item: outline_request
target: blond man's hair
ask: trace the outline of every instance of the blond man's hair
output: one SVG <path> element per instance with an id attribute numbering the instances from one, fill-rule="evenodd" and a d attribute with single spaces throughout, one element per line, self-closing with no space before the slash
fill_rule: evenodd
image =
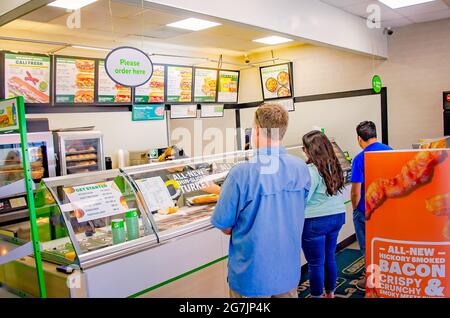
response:
<path id="1" fill-rule="evenodd" d="M 285 134 L 288 126 L 289 118 L 288 113 L 284 107 L 278 104 L 273 104 L 265 103 L 258 107 L 255 114 L 254 120 L 256 125 L 262 129 L 266 137 L 269 139 L 275 140 L 276 139 L 281 141 Z"/>

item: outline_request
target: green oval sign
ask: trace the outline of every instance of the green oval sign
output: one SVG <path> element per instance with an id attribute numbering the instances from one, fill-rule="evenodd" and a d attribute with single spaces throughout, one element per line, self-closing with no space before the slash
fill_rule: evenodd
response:
<path id="1" fill-rule="evenodd" d="M 372 79 L 372 87 L 375 93 L 380 93 L 382 89 L 382 81 L 379 75 L 375 75 Z"/>

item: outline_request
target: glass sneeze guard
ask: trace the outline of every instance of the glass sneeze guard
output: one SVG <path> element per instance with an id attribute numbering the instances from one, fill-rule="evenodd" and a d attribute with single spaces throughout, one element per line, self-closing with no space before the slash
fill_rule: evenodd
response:
<path id="1" fill-rule="evenodd" d="M 92 259 L 95 255 L 109 253 L 123 249 L 132 241 L 137 242 L 149 238 L 156 241 L 156 234 L 153 226 L 143 208 L 132 186 L 119 170 L 105 171 L 81 174 L 43 180 L 58 204 L 70 238 L 62 239 L 58 242 L 49 242 L 48 246 L 53 250 L 59 250 L 70 253 L 70 240 L 73 246 L 73 251 L 80 261 Z"/>
<path id="2" fill-rule="evenodd" d="M 123 171 L 135 185 L 138 195 L 143 198 L 147 211 L 155 223 L 159 239 L 164 240 L 203 228 L 207 225 L 210 226 L 210 219 L 219 196 L 220 187 L 231 168 L 238 163 L 247 161 L 253 156 L 253 151 L 239 151 L 225 154 L 177 160 L 168 162 L 124 168 Z"/>

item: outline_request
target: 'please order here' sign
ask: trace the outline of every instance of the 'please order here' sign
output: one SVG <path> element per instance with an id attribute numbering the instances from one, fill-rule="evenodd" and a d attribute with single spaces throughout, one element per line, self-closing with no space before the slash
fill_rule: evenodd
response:
<path id="1" fill-rule="evenodd" d="M 140 86 L 149 81 L 153 73 L 153 65 L 151 60 L 146 53 L 138 49 L 131 47 L 119 47 L 110 52 L 105 59 L 105 69 L 109 77 L 115 82 L 123 86 L 132 87 Z"/>

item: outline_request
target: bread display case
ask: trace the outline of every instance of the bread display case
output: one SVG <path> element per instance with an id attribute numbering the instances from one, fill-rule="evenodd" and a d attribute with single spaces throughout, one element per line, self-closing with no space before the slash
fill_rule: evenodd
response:
<path id="1" fill-rule="evenodd" d="M 105 170 L 105 161 L 103 147 L 103 136 L 101 132 L 95 131 L 65 131 L 63 132 L 55 132 L 55 144 L 57 145 L 58 165 L 60 175 L 67 175 Z"/>

